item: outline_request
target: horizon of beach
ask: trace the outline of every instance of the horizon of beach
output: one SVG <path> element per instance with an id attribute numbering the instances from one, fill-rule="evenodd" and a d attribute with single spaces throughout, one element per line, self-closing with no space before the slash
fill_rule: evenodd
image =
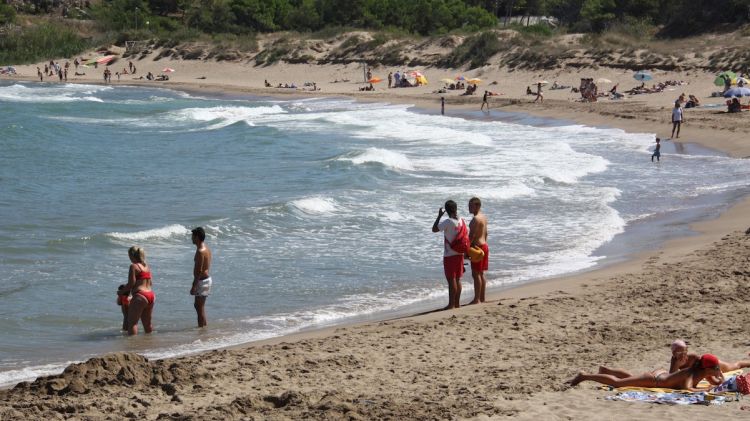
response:
<path id="1" fill-rule="evenodd" d="M 578 314 L 567 326 L 566 315 L 577 311 L 568 304 L 585 305 L 594 291 L 605 293 L 597 308 L 607 308 L 606 294 L 617 294 L 627 280 L 642 284 L 646 290 L 664 292 L 666 276 L 671 291 L 680 288 L 680 280 L 664 268 L 677 272 L 685 266 L 697 273 L 704 264 L 716 281 L 739 291 L 738 285 L 748 286 L 747 272 L 731 273 L 710 260 L 717 253 L 724 263 L 741 256 L 749 241 L 742 236 L 750 199 L 746 196 L 717 217 L 691 224 L 696 234 L 668 240 L 654 250 L 636 251 L 625 261 L 582 273 L 538 281 L 501 291 L 489 291 L 488 304 L 466 307 L 454 312 L 438 312 L 388 320 L 333 327 L 274 338 L 237 347 L 151 363 L 129 360 L 136 368 L 130 377 L 107 371 L 131 356 L 106 356 L 97 362 L 84 364 L 89 372 L 63 375 L 65 381 L 41 380 L 38 389 L 28 385 L 5 392 L 0 414 L 18 415 L 19 404 L 34 409 L 34 416 L 63 413 L 79 417 L 126 409 L 132 397 L 125 396 L 101 406 L 104 396 L 135 388 L 147 396 L 134 413 L 152 418 L 160 412 L 169 416 L 185 402 L 194 416 L 239 418 L 253 414 L 273 419 L 359 417 L 442 418 L 446 413 L 430 408 L 431 404 L 457 418 L 477 418 L 510 415 L 531 419 L 540 416 L 546 419 L 589 416 L 616 405 L 624 419 L 646 412 L 664 419 L 691 416 L 708 416 L 707 408 L 654 408 L 647 405 L 603 402 L 602 393 L 585 386 L 566 391 L 559 379 L 580 369 L 593 369 L 603 361 L 588 361 L 588 366 L 582 365 L 582 354 L 596 359 L 608 354 L 607 335 L 620 346 L 630 344 L 642 357 L 620 351 L 607 361 L 630 368 L 647 369 L 667 358 L 669 338 L 694 334 L 693 338 L 706 340 L 714 333 L 708 323 L 719 315 L 708 315 L 696 331 L 671 315 L 658 323 L 647 316 L 642 324 L 666 330 L 660 333 L 636 330 L 620 337 L 615 332 L 627 324 L 599 314 Z M 533 97 L 502 98 L 492 104 L 494 109 L 597 126 L 615 127 L 631 132 L 667 131 L 668 95 L 680 95 L 670 91 L 638 101 L 603 104 L 572 104 L 569 99 L 545 94 L 545 106 L 529 104 Z M 485 361 L 491 355 L 492 335 L 486 328 L 512 331 L 498 339 L 512 346 L 501 362 L 493 362 L 488 373 L 498 380 L 476 382 L 456 365 L 439 374 L 439 362 L 451 354 L 451 349 L 466 343 L 479 350 L 478 360 Z M 699 127 L 683 126 L 683 139 L 738 157 L 750 157 L 750 146 L 741 142 L 746 125 L 732 131 L 710 127 L 726 116 L 701 116 Z M 388 93 L 329 91 L 291 93 L 303 97 L 320 95 L 351 96 L 358 100 L 414 104 L 422 109 L 439 110 L 439 96 L 403 88 L 395 95 Z M 202 80 L 183 81 L 176 77 L 171 83 L 143 85 L 219 94 L 289 95 L 282 91 L 235 85 L 228 78 L 210 85 Z M 535 324 L 550 324 L 550 319 L 565 331 L 588 328 L 591 350 L 575 350 L 575 344 L 555 343 L 555 350 L 529 350 L 520 334 L 534 338 L 539 347 L 552 347 L 546 335 L 554 336 L 554 326 L 540 327 Z M 683 295 L 661 299 L 625 300 L 620 318 L 645 312 L 639 305 L 677 306 L 685 298 L 698 309 L 702 304 Z M 746 354 L 749 344 L 730 339 L 736 332 L 729 328 L 718 331 L 729 344 L 712 344 L 711 352 L 734 359 Z M 393 390 L 409 384 L 403 372 L 394 383 L 372 384 L 399 370 L 414 369 L 413 388 L 399 398 Z M 468 98 L 452 96 L 446 100 L 448 114 L 454 109 L 471 110 L 481 104 L 481 95 Z M 315 390 L 316 376 L 319 383 L 332 378 L 356 390 Z M 547 376 L 510 367 L 514 355 L 522 365 L 540 365 L 551 373 Z M 476 340 L 456 332 L 457 338 L 445 338 L 439 331 L 469 325 L 468 332 L 485 340 Z M 731 402 L 718 409 L 722 415 L 739 414 L 739 405 Z M 535 390 L 523 376 L 538 380 L 551 382 Z M 157 386 L 145 373 L 151 370 L 162 373 Z M 457 396 L 472 397 L 477 404 L 462 406 Z M 687 338 L 697 349 L 706 349 L 710 344 Z M 250 394 L 243 388 L 243 381 L 256 381 Z M 40 407 L 36 406 L 51 389 L 54 396 Z M 468 368 L 473 359 L 462 355 L 454 365 L 463 361 Z M 221 376 L 213 375 L 206 367 L 220 367 Z M 171 64 L 179 75 L 194 62 L 181 67 Z M 551 357 L 561 348 L 567 359 Z M 665 115 L 643 118 L 655 109 Z M 358 374 L 336 374 L 342 367 Z M 730 300 L 712 304 L 719 307 L 733 304 Z M 97 377 L 105 386 L 94 392 Z M 415 399 L 422 389 L 428 391 L 425 398 Z M 266 78 L 259 74 L 248 86 Z M 642 333 L 646 343 L 634 344 Z M 408 354 L 391 351 L 403 346 Z M 681 317 L 690 317 L 690 312 L 680 311 Z M 403 343 L 411 335 L 416 343 Z M 11 395 L 22 403 L 9 403 Z M 216 391 L 216 402 L 207 392 Z M 334 350 L 330 341 L 341 346 Z M 321 84 L 323 89 L 336 84 Z M 471 282 L 469 274 L 462 281 Z"/>

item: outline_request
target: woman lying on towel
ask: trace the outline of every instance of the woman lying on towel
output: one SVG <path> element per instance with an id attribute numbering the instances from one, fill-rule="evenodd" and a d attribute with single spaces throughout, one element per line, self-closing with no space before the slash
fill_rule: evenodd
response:
<path id="1" fill-rule="evenodd" d="M 710 378 L 724 380 L 719 365 L 719 361 L 717 357 L 711 354 L 704 354 L 690 367 L 669 374 L 666 370 L 658 370 L 620 379 L 616 375 L 603 373 L 616 371 L 604 368 L 600 369 L 600 374 L 588 374 L 581 372 L 568 382 L 572 387 L 583 381 L 594 381 L 617 388 L 622 387 L 632 387 L 663 388 L 694 391 L 705 390 L 697 387 L 698 383 L 705 378 Z"/>

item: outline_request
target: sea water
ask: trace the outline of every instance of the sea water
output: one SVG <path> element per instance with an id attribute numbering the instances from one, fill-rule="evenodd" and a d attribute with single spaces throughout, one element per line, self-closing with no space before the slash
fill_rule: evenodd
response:
<path id="1" fill-rule="evenodd" d="M 305 329 L 442 307 L 447 301 L 442 265 L 443 235 L 430 232 L 439 207 L 449 198 L 459 203 L 459 214 L 466 218 L 468 198 L 479 196 L 489 220 L 490 286 L 495 288 L 590 268 L 612 255 L 610 246 L 640 227 L 643 234 L 631 240 L 632 250 L 669 235 L 691 217 L 709 213 L 747 193 L 750 177 L 750 162 L 671 142 L 663 142 L 661 163 L 650 162 L 655 136 L 562 123 L 529 124 L 517 117 L 505 119 L 467 112 L 452 117 L 417 111 L 408 106 L 330 98 L 280 100 L 257 98 L 210 98 L 162 89 L 64 84 L 2 83 L 0 95 L 0 385 L 61 371 L 67 363 L 114 351 L 135 351 L 156 359 L 273 337 Z M 155 334 L 126 337 L 120 331 L 122 316 L 115 302 L 117 285 L 127 282 L 129 246 L 145 247 L 157 297 L 154 313 Z M 213 256 L 214 290 L 207 302 L 209 329 L 198 330 L 190 292 L 194 248 L 190 240 L 190 228 L 204 226 Z M 464 301 L 472 299 L 471 276 L 464 275 Z"/>

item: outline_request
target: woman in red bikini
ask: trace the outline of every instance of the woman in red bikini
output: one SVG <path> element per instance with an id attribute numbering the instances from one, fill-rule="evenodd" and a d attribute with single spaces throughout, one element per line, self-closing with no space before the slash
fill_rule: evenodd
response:
<path id="1" fill-rule="evenodd" d="M 152 314 L 155 301 L 155 295 L 152 289 L 152 278 L 150 268 L 146 263 L 145 252 L 142 248 L 134 246 L 127 251 L 131 262 L 129 270 L 128 283 L 125 289 L 132 294 L 128 309 L 127 331 L 129 335 L 136 335 L 138 330 L 137 325 L 140 318 L 145 332 L 152 333 Z"/>

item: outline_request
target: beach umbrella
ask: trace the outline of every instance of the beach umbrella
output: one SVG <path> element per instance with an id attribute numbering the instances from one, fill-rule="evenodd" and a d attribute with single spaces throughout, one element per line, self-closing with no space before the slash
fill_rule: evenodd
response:
<path id="1" fill-rule="evenodd" d="M 534 83 L 538 84 L 548 84 L 549 82 L 545 80 L 539 80 Z"/>
<path id="2" fill-rule="evenodd" d="M 428 82 L 425 76 L 421 74 L 418 74 L 420 75 L 415 77 L 415 78 L 418 84 L 421 85 L 427 85 L 428 83 Z"/>
<path id="3" fill-rule="evenodd" d="M 478 78 L 471 78 L 473 79 L 469 79 L 467 82 L 471 84 L 478 84 L 482 82 L 482 80 Z"/>
<path id="4" fill-rule="evenodd" d="M 733 72 L 729 71 L 725 71 L 718 74 L 714 81 L 714 85 L 719 86 L 724 86 L 724 76 L 729 77 L 730 81 L 734 84 L 737 77 L 737 75 Z"/>
<path id="5" fill-rule="evenodd" d="M 727 98 L 735 97 L 750 96 L 750 88 L 742 87 L 743 88 L 736 87 L 728 90 L 724 93 L 724 97 Z"/>
<path id="6" fill-rule="evenodd" d="M 446 84 L 450 84 L 454 82 L 454 80 L 449 78 L 443 78 L 445 79 L 441 79 L 441 83 L 442 82 Z"/>
<path id="7" fill-rule="evenodd" d="M 463 76 L 459 75 L 460 76 L 456 76 L 455 79 L 457 81 L 463 81 L 467 80 Z"/>
<path id="8" fill-rule="evenodd" d="M 633 78 L 639 81 L 648 81 L 653 79 L 653 77 L 649 72 L 641 70 L 634 73 Z"/>
<path id="9" fill-rule="evenodd" d="M 612 82 L 612 81 L 608 79 L 604 78 L 600 78 L 596 80 L 596 83 L 607 84 L 613 83 Z"/>
<path id="10" fill-rule="evenodd" d="M 172 68 L 166 67 L 161 71 L 165 73 L 170 73 L 176 71 Z"/>

